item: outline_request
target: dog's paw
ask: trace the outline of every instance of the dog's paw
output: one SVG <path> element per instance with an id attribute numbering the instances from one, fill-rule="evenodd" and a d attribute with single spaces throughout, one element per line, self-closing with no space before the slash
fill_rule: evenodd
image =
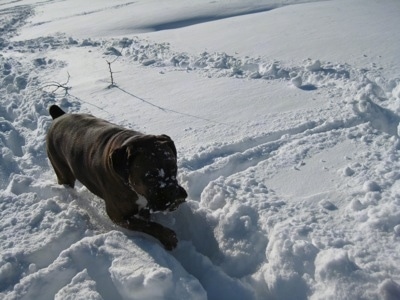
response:
<path id="1" fill-rule="evenodd" d="M 159 237 L 160 242 L 163 244 L 166 249 L 170 251 L 177 247 L 178 240 L 176 234 L 173 230 L 167 228 L 163 228 L 162 232 L 160 232 Z"/>

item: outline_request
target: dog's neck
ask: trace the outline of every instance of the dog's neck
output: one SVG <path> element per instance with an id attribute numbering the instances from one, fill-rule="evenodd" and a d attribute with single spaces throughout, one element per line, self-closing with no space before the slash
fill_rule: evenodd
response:
<path id="1" fill-rule="evenodd" d="M 137 205 L 139 209 L 139 211 L 138 215 L 147 219 L 150 217 L 150 210 L 148 206 L 148 200 L 142 195 L 136 191 L 133 185 L 128 178 L 128 180 L 123 182 L 125 183 L 124 184 L 132 191 L 136 194 L 138 198 L 137 199 L 135 202 Z"/>

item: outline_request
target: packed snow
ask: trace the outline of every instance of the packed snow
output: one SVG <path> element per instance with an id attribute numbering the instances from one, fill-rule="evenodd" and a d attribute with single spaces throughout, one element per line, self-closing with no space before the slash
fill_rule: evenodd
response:
<path id="1" fill-rule="evenodd" d="M 396 299 L 400 299 L 400 41 L 397 37 L 400 26 L 400 1 L 346 0 L 317 1 L 275 0 L 226 1 L 152 0 L 79 1 L 75 0 L 9 0 L 0 2 L 0 146 L 0 299 Z M 152 214 L 154 220 L 176 231 L 179 242 L 176 249 L 168 251 L 154 238 L 117 227 L 106 215 L 103 201 L 78 184 L 74 189 L 58 186 L 45 152 L 45 137 L 51 121 L 47 108 L 55 103 L 70 113 L 89 113 L 117 124 L 149 134 L 166 134 L 172 137 L 178 149 L 179 181 L 188 192 L 188 200 L 173 212 Z"/>

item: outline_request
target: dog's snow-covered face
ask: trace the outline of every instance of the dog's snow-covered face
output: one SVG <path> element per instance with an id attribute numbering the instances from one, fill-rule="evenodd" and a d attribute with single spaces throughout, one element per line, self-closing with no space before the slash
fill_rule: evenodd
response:
<path id="1" fill-rule="evenodd" d="M 123 146 L 125 154 L 123 158 L 118 158 L 125 160 L 125 170 L 117 170 L 117 173 L 123 173 L 124 179 L 140 197 L 138 203 L 140 209 L 149 209 L 153 211 L 171 211 L 176 209 L 180 204 L 184 202 L 187 196 L 186 190 L 178 184 L 177 177 L 177 170 L 176 149 L 172 140 L 168 136 L 163 135 L 159 136 L 145 136 L 128 142 Z"/>

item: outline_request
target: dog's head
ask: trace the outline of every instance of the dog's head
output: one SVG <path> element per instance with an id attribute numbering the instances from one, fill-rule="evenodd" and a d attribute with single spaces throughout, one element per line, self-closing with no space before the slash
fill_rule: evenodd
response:
<path id="1" fill-rule="evenodd" d="M 155 211 L 175 210 L 180 204 L 184 202 L 187 195 L 185 189 L 180 186 L 177 181 L 177 154 L 175 146 L 172 140 L 168 136 L 164 135 L 157 136 L 151 135 L 144 135 L 140 136 L 136 136 L 128 140 L 119 148 L 113 151 L 110 156 L 111 166 L 121 179 L 132 188 L 135 192 L 147 199 L 146 208 Z"/>

